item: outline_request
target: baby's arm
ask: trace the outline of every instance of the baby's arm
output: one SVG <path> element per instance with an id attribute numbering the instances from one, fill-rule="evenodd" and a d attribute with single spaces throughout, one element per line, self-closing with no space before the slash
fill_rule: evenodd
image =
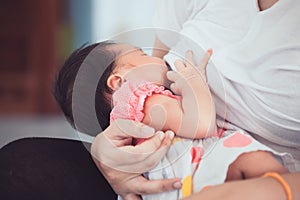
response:
<path id="1" fill-rule="evenodd" d="M 156 129 L 157 130 L 161 130 L 165 131 L 167 130 L 171 130 L 176 133 L 177 133 L 180 127 L 180 123 L 182 116 L 181 105 L 180 100 L 161 94 L 154 94 L 146 99 L 144 107 L 144 112 L 145 116 L 142 122 Z"/>
<path id="2" fill-rule="evenodd" d="M 207 52 L 197 69 L 192 62 L 193 57 L 192 52 L 188 52 L 186 58 L 189 62 L 176 61 L 175 65 L 178 71 L 176 72 L 168 73 L 168 78 L 175 83 L 171 84 L 171 89 L 177 94 L 182 96 L 180 100 L 168 97 L 168 96 L 157 94 L 147 98 L 145 103 L 145 107 L 144 111 L 145 115 L 143 122 L 153 127 L 158 130 L 172 130 L 179 136 L 190 138 L 203 138 L 213 133 L 215 129 L 215 110 L 213 101 L 206 81 L 205 72 L 205 68 L 212 52 Z"/>

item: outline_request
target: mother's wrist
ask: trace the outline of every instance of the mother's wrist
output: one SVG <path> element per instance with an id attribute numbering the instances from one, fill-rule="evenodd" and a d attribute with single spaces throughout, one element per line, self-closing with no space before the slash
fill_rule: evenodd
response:
<path id="1" fill-rule="evenodd" d="M 273 182 L 277 181 L 277 185 L 280 185 L 281 189 L 280 190 L 281 191 L 283 190 L 285 194 L 286 198 L 284 199 L 291 200 L 292 200 L 292 193 L 291 188 L 287 181 L 278 173 L 274 172 L 269 172 L 265 173 L 262 177 L 272 179 L 273 179 Z M 274 191 L 278 191 L 279 190 L 274 190 Z"/>

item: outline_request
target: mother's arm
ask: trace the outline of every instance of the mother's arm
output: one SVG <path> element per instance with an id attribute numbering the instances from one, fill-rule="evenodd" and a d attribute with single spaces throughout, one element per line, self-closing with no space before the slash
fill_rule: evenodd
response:
<path id="1" fill-rule="evenodd" d="M 160 131 L 156 133 L 153 129 L 140 123 L 127 120 L 115 120 L 107 129 L 100 134 L 98 134 L 92 144 L 91 151 L 93 158 L 98 168 L 110 184 L 116 193 L 126 200 L 137 199 L 141 199 L 140 195 L 144 194 L 157 193 L 165 191 L 177 189 L 181 187 L 181 183 L 179 178 L 150 181 L 144 178 L 141 174 L 153 168 L 161 159 L 165 154 L 175 134 L 167 130 L 166 134 Z M 139 145 L 133 146 L 131 145 L 132 137 L 141 138 L 145 138 L 152 137 L 148 140 Z"/>
<path id="2" fill-rule="evenodd" d="M 272 177 L 261 177 L 259 178 L 249 179 L 238 181 L 227 182 L 223 184 L 216 186 L 212 187 L 188 197 L 183 200 L 197 200 L 201 199 L 218 200 L 220 199 L 225 200 L 241 200 L 239 199 L 248 200 L 254 200 L 252 199 L 261 200 L 271 199 L 274 200 L 286 200 L 287 196 L 283 187 L 277 180 Z M 299 191 L 300 183 L 300 172 L 292 173 L 282 174 L 282 178 L 288 183 L 291 189 L 292 195 L 292 199 L 295 200 L 300 199 L 300 189 Z"/>

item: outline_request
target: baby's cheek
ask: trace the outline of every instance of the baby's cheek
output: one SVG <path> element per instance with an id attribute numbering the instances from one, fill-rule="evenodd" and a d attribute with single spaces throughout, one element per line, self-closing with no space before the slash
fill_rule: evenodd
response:
<path id="1" fill-rule="evenodd" d="M 167 116 L 167 112 L 164 108 L 163 106 L 157 104 L 152 106 L 151 107 L 144 111 L 145 115 L 145 116 L 142 122 L 156 129 L 157 130 L 164 130 L 165 124 L 166 126 Z"/>

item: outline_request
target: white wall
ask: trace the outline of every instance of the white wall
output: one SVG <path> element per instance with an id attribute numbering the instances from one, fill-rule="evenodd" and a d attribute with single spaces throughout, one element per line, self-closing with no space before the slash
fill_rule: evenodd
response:
<path id="1" fill-rule="evenodd" d="M 155 0 L 92 0 L 93 10 L 92 19 L 92 34 L 93 42 L 100 41 L 106 39 L 108 39 L 112 36 L 121 32 L 130 30 L 138 28 L 148 27 L 152 27 L 152 17 L 154 13 L 155 5 Z"/>

